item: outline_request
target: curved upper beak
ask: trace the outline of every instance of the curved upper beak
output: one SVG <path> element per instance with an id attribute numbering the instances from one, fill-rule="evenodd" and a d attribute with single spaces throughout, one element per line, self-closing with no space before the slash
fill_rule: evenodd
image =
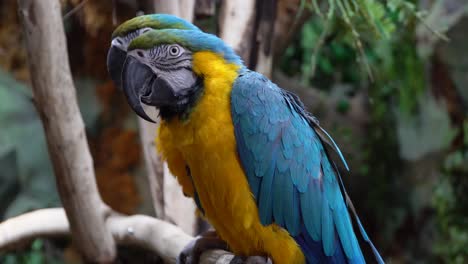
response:
<path id="1" fill-rule="evenodd" d="M 123 64 L 123 69 L 121 73 L 122 79 L 122 86 L 123 90 L 128 102 L 137 115 L 146 120 L 150 122 L 154 122 L 145 112 L 142 106 L 141 101 L 142 97 L 148 94 L 152 91 L 154 80 L 156 76 L 152 70 L 147 66 L 141 63 L 136 59 L 130 56 L 129 55 Z"/>
<path id="2" fill-rule="evenodd" d="M 107 68 L 111 78 L 119 89 L 122 89 L 122 73 L 123 65 L 124 65 L 127 53 L 123 50 L 113 45 L 110 47 L 107 58 Z"/>

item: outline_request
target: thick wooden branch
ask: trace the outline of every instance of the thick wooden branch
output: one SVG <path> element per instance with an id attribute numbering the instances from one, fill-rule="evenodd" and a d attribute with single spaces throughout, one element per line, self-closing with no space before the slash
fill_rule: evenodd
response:
<path id="1" fill-rule="evenodd" d="M 169 263 L 174 263 L 181 250 L 192 238 L 177 227 L 161 220 L 139 215 L 126 217 L 115 213 L 102 202 L 96 185 L 92 159 L 89 150 L 84 129 L 84 125 L 78 108 L 75 91 L 69 68 L 65 37 L 60 9 L 59 0 L 19 0 L 19 11 L 24 28 L 35 103 L 43 123 L 57 182 L 57 186 L 64 208 L 39 210 L 10 219 L 0 224 L 0 250 L 4 251 L 12 245 L 38 237 L 70 234 L 84 257 L 90 261 L 100 263 L 110 263 L 115 259 L 116 253 L 115 243 L 131 244 L 147 248 L 154 251 Z M 203 254 L 201 263 L 228 263 L 233 257 L 231 253 L 219 251 L 208 251 Z M 185 17 L 190 15 L 188 11 Z"/>
<path id="2" fill-rule="evenodd" d="M 93 163 L 88 146 L 84 129 L 84 124 L 78 108 L 75 91 L 69 67 L 65 37 L 59 0 L 19 0 L 19 13 L 22 21 L 27 47 L 29 67 L 31 74 L 34 100 L 44 127 L 50 156 L 53 163 L 59 194 L 69 220 L 74 239 L 76 244 L 87 259 L 99 262 L 109 262 L 114 259 L 116 252 L 112 235 L 105 227 L 103 212 L 100 207 L 103 205 L 96 186 Z"/>
<path id="3" fill-rule="evenodd" d="M 215 15 L 216 7 L 216 0 L 196 0 L 195 3 L 195 8 L 194 12 L 196 17 L 198 18 L 200 17 L 211 16 Z"/>
<path id="4" fill-rule="evenodd" d="M 154 140 L 156 135 L 157 125 L 146 121 L 138 117 L 138 122 L 141 142 L 145 161 L 146 173 L 148 179 L 151 196 L 154 209 L 156 217 L 161 219 L 165 219 L 166 215 L 164 205 L 164 164 L 157 152 L 156 149 Z"/>
<path id="5" fill-rule="evenodd" d="M 310 16 L 311 12 L 306 8 L 301 8 L 301 0 L 249 0 L 235 1 L 223 0 L 221 3 L 219 21 L 220 37 L 233 48 L 242 58 L 246 66 L 261 73 L 270 78 L 272 77 L 272 70 L 275 56 L 282 54 L 292 38 Z"/>
<path id="6" fill-rule="evenodd" d="M 194 12 L 195 0 L 173 0 L 169 1 L 165 0 L 145 0 L 148 1 L 152 1 L 153 3 L 152 8 L 156 13 L 160 13 L 173 14 L 183 18 L 188 21 L 192 21 L 194 16 Z"/>
<path id="7" fill-rule="evenodd" d="M 152 198 L 156 214 L 158 218 L 174 223 L 190 234 L 196 234 L 196 230 L 197 218 L 195 214 L 195 205 L 193 201 L 183 195 L 180 185 L 176 181 L 174 176 L 165 168 L 165 164 L 156 151 L 155 140 L 157 128 L 157 124 L 153 124 L 139 118 L 139 123 L 140 135 L 145 158 L 148 180 L 150 186 Z M 144 13 L 164 13 L 173 14 L 192 22 L 194 11 L 194 0 L 176 0 L 172 1 L 150 0 L 139 0 L 142 2 L 141 6 L 145 6 Z M 155 110 L 147 108 L 148 112 Z M 157 116 L 156 111 L 153 116 Z"/>
<path id="8" fill-rule="evenodd" d="M 4 251 L 14 247 L 18 244 L 39 237 L 63 236 L 69 234 L 69 224 L 63 209 L 57 209 L 42 209 L 21 215 L 17 217 L 11 218 L 5 221 L 0 224 L 0 251 Z"/>
<path id="9" fill-rule="evenodd" d="M 107 220 L 107 224 L 117 243 L 121 244 L 134 245 L 151 250 L 168 263 L 175 263 L 177 257 L 182 250 L 193 238 L 178 227 L 167 222 L 147 216 L 141 215 L 124 216 L 122 215 L 112 214 Z"/>
<path id="10" fill-rule="evenodd" d="M 252 67 L 254 66 L 256 71 L 261 73 L 270 78 L 272 77 L 273 57 L 274 42 L 272 41 L 276 22 L 278 0 L 257 0 L 257 9 L 256 26 L 254 40 L 254 48 L 257 52 L 255 57 L 251 56 L 250 62 Z"/>
<path id="11" fill-rule="evenodd" d="M 278 57 L 282 55 L 285 51 L 287 47 L 306 21 L 312 16 L 312 11 L 308 8 L 302 5 L 304 0 L 277 0 L 278 2 L 274 31 L 273 38 L 269 40 L 275 44 L 273 48 L 274 50 L 274 57 Z M 320 3 L 322 1 L 316 1 Z"/>
<path id="12" fill-rule="evenodd" d="M 142 215 L 124 216 L 108 210 L 106 221 L 106 226 L 117 243 L 123 245 L 132 245 L 141 247 L 152 251 L 159 255 L 166 263 L 175 263 L 177 257 L 186 244 L 194 238 L 182 231 L 179 227 L 158 219 Z M 0 253 L 22 243 L 38 237 L 64 236 L 70 233 L 68 220 L 62 208 L 52 208 L 50 209 L 43 209 L 24 214 L 7 220 L 0 224 Z M 211 250 L 202 254 L 200 261 L 201 264 L 228 264 L 234 256 L 232 253 L 220 250 Z"/>
<path id="13" fill-rule="evenodd" d="M 235 1 L 223 0 L 220 7 L 219 24 L 219 36 L 236 51 L 236 53 L 240 55 L 248 66 L 252 45 L 252 38 L 254 33 L 255 11 L 255 0 L 243 0 Z"/>

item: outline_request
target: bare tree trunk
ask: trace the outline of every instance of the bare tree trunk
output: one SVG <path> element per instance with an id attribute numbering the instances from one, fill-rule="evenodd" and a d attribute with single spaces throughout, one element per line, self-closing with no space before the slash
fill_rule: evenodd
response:
<path id="1" fill-rule="evenodd" d="M 157 125 L 149 123 L 139 118 L 138 119 L 145 157 L 145 161 L 154 205 L 157 217 L 172 222 L 179 226 L 186 232 L 192 235 L 196 234 L 196 228 L 197 218 L 195 212 L 195 205 L 193 201 L 183 195 L 181 188 L 174 177 L 167 168 L 156 150 L 154 141 L 156 137 Z M 153 0 L 145 0 L 144 6 L 149 8 L 144 13 L 164 13 L 173 14 L 192 22 L 194 11 L 194 0 L 175 0 L 171 1 Z"/>
<path id="2" fill-rule="evenodd" d="M 193 21 L 194 12 L 195 0 L 145 0 L 147 1 L 151 1 L 153 2 L 152 6 L 152 10 L 147 10 L 156 13 L 163 13 L 176 15 L 188 21 Z"/>
<path id="3" fill-rule="evenodd" d="M 219 30 L 220 28 L 219 36 L 239 54 L 248 66 L 252 44 L 252 38 L 254 33 L 254 29 L 253 25 L 255 21 L 255 0 L 243 0 L 235 1 L 223 0 L 221 3 L 219 19 Z"/>
<path id="4" fill-rule="evenodd" d="M 140 133 L 140 137 L 142 144 L 142 149 L 144 156 L 146 166 L 146 172 L 149 184 L 152 200 L 153 205 L 156 217 L 162 219 L 166 218 L 164 203 L 164 163 L 161 159 L 156 150 L 154 139 L 155 139 L 157 127 L 157 124 L 151 123 L 144 120 L 140 118 L 138 118 L 139 129 Z"/>
<path id="5" fill-rule="evenodd" d="M 244 61 L 246 66 L 259 72 L 270 78 L 272 77 L 272 70 L 275 55 L 281 54 L 290 42 L 292 37 L 301 27 L 304 22 L 310 17 L 311 13 L 307 8 L 300 10 L 301 0 L 246 0 L 236 1 L 222 0 L 219 19 L 220 30 L 219 34 L 222 39 L 232 47 L 241 56 Z"/>
<path id="6" fill-rule="evenodd" d="M 151 0 L 149 1 L 153 1 L 153 10 L 157 13 L 176 14 L 180 13 L 179 12 L 179 7 L 180 1 L 178 0 L 169 0 L 171 1 L 165 0 Z"/>
<path id="7" fill-rule="evenodd" d="M 269 40 L 275 44 L 274 48 L 274 52 L 275 56 L 279 56 L 284 53 L 285 50 L 293 38 L 302 27 L 303 24 L 311 17 L 312 13 L 310 9 L 305 7 L 301 8 L 301 4 L 303 0 L 277 0 L 278 2 L 273 38 Z M 322 1 L 316 1 L 320 3 Z"/>
<path id="8" fill-rule="evenodd" d="M 163 184 L 164 196 L 165 219 L 170 221 L 181 227 L 186 232 L 193 236 L 196 232 L 197 217 L 195 213 L 196 208 L 193 200 L 184 196 L 181 187 L 173 175 L 169 171 L 166 165 Z M 155 1 L 155 9 L 156 13 L 163 13 L 159 10 L 167 10 L 167 13 L 181 17 L 191 22 L 193 18 L 194 8 L 194 0 L 175 0 L 172 2 L 178 2 L 177 7 L 173 6 L 171 10 L 165 7 L 168 1 Z"/>
<path id="9" fill-rule="evenodd" d="M 272 41 L 274 33 L 274 29 L 276 21 L 277 5 L 277 0 L 257 0 L 257 16 L 255 26 L 256 26 L 254 40 L 254 48 L 257 52 L 256 57 L 251 56 L 251 66 L 256 68 L 254 69 L 259 72 L 265 75 L 266 77 L 271 78 L 272 74 L 273 58 L 274 42 Z"/>
<path id="10" fill-rule="evenodd" d="M 74 239 L 81 252 L 89 260 L 100 262 L 111 262 L 116 254 L 115 244 L 112 236 L 104 224 L 103 203 L 99 195 L 96 185 L 92 159 L 87 143 L 83 122 L 77 104 L 75 91 L 69 67 L 60 4 L 58 0 L 19 0 L 19 11 L 22 21 L 25 34 L 35 103 L 44 127 L 49 151 L 54 167 L 59 194 L 69 220 Z"/>
<path id="11" fill-rule="evenodd" d="M 18 243 L 38 237 L 71 234 L 79 250 L 88 261 L 99 263 L 110 263 L 115 260 L 116 252 L 115 243 L 135 245 L 153 250 L 170 263 L 174 263 L 180 251 L 192 238 L 173 225 L 147 216 L 132 216 L 128 217 L 117 214 L 105 205 L 101 199 L 96 185 L 92 159 L 89 150 L 82 120 L 78 107 L 68 62 L 65 37 L 60 10 L 59 0 L 19 0 L 19 9 L 25 33 L 35 102 L 44 126 L 49 151 L 54 168 L 58 189 L 64 208 L 46 209 L 24 214 L 0 223 L 0 252 Z M 224 258 L 231 253 L 213 252 L 204 253 L 212 262 L 204 263 L 228 263 L 215 257 Z"/>
<path id="12" fill-rule="evenodd" d="M 243 59 L 247 67 L 253 69 L 271 78 L 273 58 L 273 42 L 271 41 L 273 37 L 277 6 L 277 1 L 257 0 L 252 0 L 232 1 L 222 0 L 219 20 L 220 30 L 220 37 L 236 51 Z"/>
<path id="13" fill-rule="evenodd" d="M 196 0 L 195 8 L 194 12 L 196 17 L 200 17 L 213 16 L 215 13 L 215 1 L 217 0 Z"/>
<path id="14" fill-rule="evenodd" d="M 194 17 L 194 12 L 195 0 L 178 0 L 180 1 L 178 15 L 188 21 L 192 22 Z"/>

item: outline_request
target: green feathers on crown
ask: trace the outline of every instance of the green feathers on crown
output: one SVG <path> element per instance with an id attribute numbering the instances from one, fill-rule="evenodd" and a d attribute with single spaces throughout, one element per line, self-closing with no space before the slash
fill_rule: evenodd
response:
<path id="1" fill-rule="evenodd" d="M 210 51 L 223 56 L 226 61 L 240 65 L 242 65 L 242 61 L 238 55 L 221 39 L 214 35 L 197 30 L 166 29 L 162 29 L 160 30 L 153 30 L 143 34 L 132 41 L 128 47 L 128 51 L 136 49 L 149 49 L 164 44 L 178 44 L 193 52 L 204 51 Z"/>
<path id="2" fill-rule="evenodd" d="M 144 28 L 146 27 L 156 29 L 174 29 L 193 30 L 200 31 L 200 29 L 194 25 L 187 21 L 176 16 L 165 14 L 150 14 L 136 17 L 125 22 L 115 29 L 112 35 L 112 38 L 124 36 L 138 29 Z"/>

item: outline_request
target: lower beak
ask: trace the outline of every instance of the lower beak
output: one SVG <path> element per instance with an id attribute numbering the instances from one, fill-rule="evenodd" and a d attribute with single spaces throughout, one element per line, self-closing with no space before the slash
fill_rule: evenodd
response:
<path id="1" fill-rule="evenodd" d="M 113 80 L 116 86 L 120 89 L 122 88 L 122 82 L 121 84 L 122 76 L 122 71 L 125 60 L 127 55 L 125 51 L 117 47 L 113 46 L 112 45 L 108 52 L 107 61 L 107 68 L 112 80 Z"/>
<path id="2" fill-rule="evenodd" d="M 141 98 L 145 96 L 145 94 L 151 93 L 156 76 L 152 70 L 147 66 L 139 62 L 134 57 L 128 56 L 123 65 L 122 76 L 122 86 L 123 90 L 128 102 L 137 115 L 146 120 L 150 122 L 154 122 L 145 112 L 142 106 L 141 102 Z"/>

